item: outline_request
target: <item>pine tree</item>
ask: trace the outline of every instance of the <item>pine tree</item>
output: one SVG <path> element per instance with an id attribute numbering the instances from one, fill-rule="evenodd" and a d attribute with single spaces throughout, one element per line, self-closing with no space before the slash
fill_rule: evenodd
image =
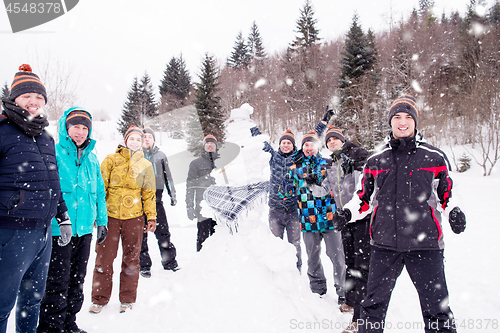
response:
<path id="1" fill-rule="evenodd" d="M 156 117 L 158 115 L 157 111 L 153 89 L 149 75 L 145 73 L 139 84 L 140 93 L 140 97 L 141 115 L 150 118 Z M 144 125 L 145 119 L 141 119 L 141 125 Z"/>
<path id="2" fill-rule="evenodd" d="M 374 37 L 369 41 L 358 23 L 358 17 L 355 13 L 351 26 L 346 36 L 344 47 L 341 56 L 340 64 L 339 93 L 340 100 L 339 113 L 336 119 L 337 126 L 351 130 L 352 134 L 352 140 L 361 145 L 370 148 L 371 144 L 365 143 L 362 132 L 368 127 L 372 127 L 373 123 L 369 114 L 370 110 L 370 98 L 371 92 L 376 91 L 373 86 L 374 80 L 369 75 L 374 66 L 376 58 L 376 49 L 374 43 Z M 358 119 L 363 119 L 365 123 L 360 123 Z"/>
<path id="3" fill-rule="evenodd" d="M 251 61 L 261 61 L 267 57 L 265 50 L 262 44 L 262 41 L 259 30 L 257 26 L 255 20 L 252 25 L 250 33 L 248 39 L 248 51 L 250 55 Z"/>
<path id="4" fill-rule="evenodd" d="M 1 99 L 6 98 L 10 96 L 10 90 L 8 85 L 6 81 L 4 85 L 2 88 Z"/>
<path id="5" fill-rule="evenodd" d="M 314 17 L 314 11 L 312 6 L 310 0 L 306 0 L 304 7 L 300 11 L 301 15 L 297 22 L 297 30 L 294 31 L 298 34 L 295 39 L 290 46 L 290 50 L 305 50 L 312 46 L 317 44 L 320 40 L 319 35 L 319 30 L 314 26 L 317 24 L 317 20 Z"/>
<path id="6" fill-rule="evenodd" d="M 118 122 L 118 130 L 123 136 L 127 130 L 131 126 L 141 126 L 140 119 L 141 119 L 140 106 L 140 91 L 139 82 L 136 76 L 127 95 L 127 100 L 124 104 L 122 111 L 121 118 Z"/>
<path id="7" fill-rule="evenodd" d="M 246 44 L 241 31 L 240 31 L 237 36 L 233 50 L 230 57 L 227 62 L 230 67 L 238 69 L 247 68 L 249 63 L 250 57 Z"/>
<path id="8" fill-rule="evenodd" d="M 185 62 L 181 54 L 180 58 L 172 57 L 165 70 L 163 78 L 159 87 L 159 91 L 162 98 L 163 97 L 168 94 L 174 95 L 177 99 L 182 100 L 188 96 L 191 84 L 191 79 L 187 70 Z"/>
<path id="9" fill-rule="evenodd" d="M 220 97 L 217 96 L 217 89 L 219 77 L 219 69 L 213 56 L 206 54 L 202 64 L 201 73 L 199 76 L 200 82 L 196 84 L 195 95 L 195 102 L 199 123 L 200 123 L 203 137 L 209 134 L 214 135 L 221 144 L 224 140 L 225 136 L 224 115 L 220 106 Z M 188 142 L 188 150 L 197 154 L 202 143 L 199 141 L 197 146 L 192 138 Z M 193 135 L 199 137 L 199 134 L 195 133 L 190 133 L 191 138 Z"/>

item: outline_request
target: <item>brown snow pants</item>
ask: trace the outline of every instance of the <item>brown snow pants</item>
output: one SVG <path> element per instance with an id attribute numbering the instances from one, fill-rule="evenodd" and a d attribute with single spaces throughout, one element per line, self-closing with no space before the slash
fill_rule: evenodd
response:
<path id="1" fill-rule="evenodd" d="M 121 237 L 123 253 L 120 277 L 120 282 L 119 299 L 121 303 L 135 303 L 136 299 L 139 276 L 140 265 L 139 258 L 144 228 L 144 216 L 123 220 L 108 217 L 108 233 L 104 242 L 100 245 L 96 245 L 96 262 L 93 275 L 92 294 L 92 303 L 100 305 L 106 305 L 109 301 L 112 292 L 113 276 L 113 263 L 117 255 L 119 241 Z"/>

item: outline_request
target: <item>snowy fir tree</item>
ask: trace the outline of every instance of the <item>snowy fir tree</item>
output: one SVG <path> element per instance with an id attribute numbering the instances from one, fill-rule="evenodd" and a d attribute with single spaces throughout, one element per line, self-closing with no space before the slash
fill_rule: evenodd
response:
<path id="1" fill-rule="evenodd" d="M 231 55 L 227 62 L 229 66 L 236 69 L 240 69 L 247 68 L 250 60 L 250 55 L 248 50 L 247 45 L 242 35 L 242 32 L 240 31 L 237 36 Z"/>
<path id="2" fill-rule="evenodd" d="M 121 118 L 118 122 L 118 130 L 123 136 L 127 130 L 131 126 L 141 126 L 140 119 L 141 119 L 140 110 L 140 93 L 139 82 L 136 76 L 127 95 L 127 100 L 124 104 L 122 111 Z"/>
<path id="3" fill-rule="evenodd" d="M 301 14 L 299 19 L 297 20 L 296 25 L 297 30 L 294 31 L 297 33 L 295 40 L 291 43 L 290 48 L 292 50 L 305 50 L 312 46 L 317 44 L 320 40 L 319 35 L 319 31 L 316 27 L 317 21 L 314 17 L 314 11 L 311 2 L 307 0 L 306 1 L 303 7 L 300 11 Z"/>
<path id="4" fill-rule="evenodd" d="M 8 85 L 6 81 L 3 87 L 2 86 L 1 97 L 2 99 L 8 97 L 10 94 L 10 90 Z"/>
<path id="5" fill-rule="evenodd" d="M 155 117 L 157 114 L 152 85 L 149 75 L 146 72 L 140 82 L 138 80 L 136 76 L 127 95 L 127 100 L 124 105 L 121 116 L 121 118 L 118 122 L 118 128 L 122 136 L 131 125 L 142 127 L 147 119 L 150 118 Z"/>
<path id="6" fill-rule="evenodd" d="M 153 89 L 151 82 L 150 76 L 146 73 L 145 73 L 139 84 L 140 94 L 139 93 L 140 99 L 139 99 L 141 110 L 141 115 L 148 118 L 152 118 L 158 115 L 155 100 Z M 145 121 L 147 119 L 141 119 L 141 126 Z"/>
<path id="7" fill-rule="evenodd" d="M 350 29 L 347 33 L 340 63 L 339 94 L 340 99 L 339 112 L 336 119 L 336 125 L 342 128 L 350 129 L 352 135 L 351 139 L 355 142 L 364 146 L 373 146 L 370 144 L 362 144 L 363 130 L 367 126 L 371 127 L 370 116 L 369 102 L 366 95 L 368 91 L 375 91 L 377 87 L 370 87 L 374 82 L 369 75 L 374 66 L 375 60 L 375 49 L 374 44 L 369 46 L 369 42 L 358 22 L 358 17 L 355 13 Z M 363 123 L 358 122 L 361 118 L 365 120 Z M 373 39 L 370 43 L 374 43 Z"/>
<path id="8" fill-rule="evenodd" d="M 252 61 L 256 61 L 258 62 L 264 60 L 267 56 L 264 48 L 258 27 L 254 21 L 252 25 L 250 33 L 248 37 L 248 52 Z"/>
<path id="9" fill-rule="evenodd" d="M 206 53 L 202 64 L 201 73 L 199 77 L 200 82 L 196 84 L 195 95 L 195 99 L 194 103 L 196 108 L 201 129 L 203 133 L 203 137 L 209 134 L 214 135 L 221 144 L 225 138 L 224 115 L 220 106 L 220 98 L 217 94 L 217 89 L 219 77 L 219 70 L 214 57 Z M 191 139 L 188 148 L 189 151 L 195 152 L 199 149 L 194 146 Z M 189 136 L 198 135 L 194 133 L 189 133 Z"/>
<path id="10" fill-rule="evenodd" d="M 159 87 L 159 91 L 162 98 L 163 97 L 169 94 L 175 97 L 180 100 L 184 99 L 188 96 L 191 85 L 191 79 L 187 70 L 185 62 L 181 54 L 180 58 L 172 57 L 167 66 L 165 70 L 163 78 Z"/>

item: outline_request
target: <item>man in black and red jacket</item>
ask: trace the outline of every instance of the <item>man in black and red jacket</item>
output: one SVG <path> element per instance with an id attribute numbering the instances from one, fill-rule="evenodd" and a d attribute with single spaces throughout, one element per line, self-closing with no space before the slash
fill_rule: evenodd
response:
<path id="1" fill-rule="evenodd" d="M 408 95 L 401 95 L 392 105 L 389 112 L 389 120 L 392 130 L 382 150 L 370 156 L 365 165 L 361 188 L 349 203 L 337 212 L 333 223 L 341 230 L 347 222 L 356 221 L 371 212 L 370 236 L 372 248 L 367 290 L 367 296 L 361 305 L 361 318 L 358 322 L 359 332 L 382 332 L 389 302 L 396 280 L 405 266 L 419 295 L 426 332 L 455 332 L 453 314 L 448 303 L 448 292 L 444 274 L 443 253 L 444 244 L 441 223 L 441 214 L 449 215 L 449 222 L 453 231 L 458 234 L 465 230 L 465 214 L 457 207 L 450 205 L 452 181 L 448 173 L 451 169 L 446 155 L 440 150 L 426 143 L 421 133 L 416 130 L 418 122 L 418 112 L 415 98 Z"/>

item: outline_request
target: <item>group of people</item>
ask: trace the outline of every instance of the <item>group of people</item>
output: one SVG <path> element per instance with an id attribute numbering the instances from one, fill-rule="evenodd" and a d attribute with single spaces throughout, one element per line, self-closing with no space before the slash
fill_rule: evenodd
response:
<path id="1" fill-rule="evenodd" d="M 90 254 L 93 230 L 97 228 L 96 261 L 93 273 L 91 312 L 98 313 L 109 301 L 112 289 L 113 265 L 121 238 L 123 254 L 119 288 L 120 312 L 131 310 L 136 298 L 139 275 L 150 277 L 151 260 L 148 253 L 146 233 L 151 230 L 157 237 L 164 270 L 178 270 L 175 247 L 171 242 L 162 196 L 165 187 L 169 193 L 172 205 L 176 204 L 175 190 L 166 155 L 155 146 L 154 130 L 147 127 L 143 129 L 132 126 L 125 133 L 123 143 L 100 164 L 93 150 L 96 143 L 91 137 L 93 116 L 85 109 L 77 107 L 66 110 L 59 120 L 59 142 L 55 145 L 53 139 L 45 130 L 49 124 L 43 110 L 47 102 L 46 88 L 28 64 L 23 64 L 15 75 L 8 97 L 3 99 L 3 112 L 0 116 L 0 278 L 0 332 L 6 332 L 8 316 L 16 303 L 16 332 L 86 332 L 76 324 L 76 316 L 83 304 L 83 286 Z"/>
<path id="2" fill-rule="evenodd" d="M 84 108 L 69 108 L 59 120 L 59 141 L 56 146 L 53 139 L 45 130 L 49 123 L 43 112 L 48 99 L 45 87 L 29 65 L 22 65 L 14 77 L 9 97 L 3 99 L 3 112 L 0 118 L 0 333 L 6 332 L 7 320 L 16 302 L 16 332 L 86 332 L 76 324 L 76 315 L 83 305 L 83 288 L 94 228 L 97 227 L 96 260 L 93 272 L 91 312 L 98 314 L 109 301 L 112 289 L 113 265 L 121 238 L 123 254 L 119 288 L 120 312 L 128 312 L 136 301 L 139 276 L 151 277 L 151 259 L 148 252 L 147 232 L 155 232 L 164 270 L 179 270 L 175 247 L 172 243 L 162 199 L 166 187 L 172 207 L 177 204 L 176 193 L 166 155 L 155 144 L 155 132 L 150 128 L 130 127 L 125 133 L 123 143 L 100 163 L 92 151 L 96 143 L 91 137 L 92 117 Z M 293 132 L 289 129 L 280 137 L 277 151 L 266 141 L 263 149 L 270 154 L 269 226 L 274 236 L 283 238 L 286 230 L 288 241 L 296 247 L 297 267 L 301 272 L 301 233 L 307 255 L 307 274 L 312 292 L 323 296 L 327 291 L 327 283 L 320 257 L 322 240 L 334 269 L 334 280 L 340 311 L 354 314 L 348 332 L 382 332 L 388 304 L 397 278 L 405 265 L 418 292 L 427 332 L 455 332 L 444 273 L 443 236 L 440 217 L 447 214 L 453 233 L 463 233 L 466 223 L 464 212 L 450 203 L 452 185 L 449 162 L 442 151 L 426 143 L 417 127 L 418 113 L 415 97 L 403 94 L 391 105 L 388 119 L 391 130 L 383 149 L 371 154 L 346 139 L 340 127 L 327 126 L 333 114 L 329 107 L 315 129 L 305 134 L 298 150 Z M 201 156 L 190 163 L 186 185 L 186 204 L 188 219 L 197 219 L 198 230 L 196 248 L 199 252 L 205 240 L 214 233 L 216 221 L 202 208 L 203 192 L 216 182 L 211 174 L 219 157 L 217 139 L 210 134 L 204 138 Z M 324 141 L 331 154 L 328 159 L 320 155 L 321 138 L 326 129 Z"/>
<path id="3" fill-rule="evenodd" d="M 330 158 L 325 158 L 319 153 L 321 136 L 331 116 L 328 106 L 321 123 L 303 137 L 299 151 L 295 145 L 295 136 L 289 129 L 281 135 L 277 152 L 266 141 L 263 150 L 270 153 L 271 185 L 269 196 L 269 226 L 274 235 L 283 238 L 286 229 L 288 241 L 297 248 L 297 268 L 301 269 L 300 229 L 306 249 L 309 281 L 312 292 L 323 296 L 327 291 L 326 280 L 320 258 L 322 239 L 334 269 L 334 280 L 340 312 L 353 314 L 351 323 L 344 332 L 383 332 L 385 318 L 392 291 L 398 277 L 405 265 L 418 293 L 426 332 L 456 332 L 453 314 L 449 306 L 444 267 L 442 216 L 447 216 L 453 232 L 459 234 L 465 230 L 466 223 L 465 214 L 451 202 L 452 181 L 449 175 L 450 165 L 445 153 L 425 142 L 421 132 L 417 129 L 418 113 L 416 99 L 409 95 L 401 95 L 390 106 L 388 120 L 391 130 L 382 149 L 371 154 L 345 138 L 341 129 L 335 126 L 328 127 L 325 136 L 325 144 L 331 153 Z"/>

